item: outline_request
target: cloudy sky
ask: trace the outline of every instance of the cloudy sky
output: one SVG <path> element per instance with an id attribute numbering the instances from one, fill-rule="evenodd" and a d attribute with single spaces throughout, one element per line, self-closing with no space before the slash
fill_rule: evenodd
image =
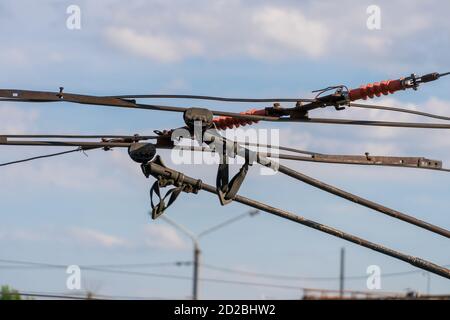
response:
<path id="1" fill-rule="evenodd" d="M 280 1 L 271 3 L 262 1 L 5 1 L 0 2 L 0 87 L 54 91 L 61 85 L 69 92 L 105 95 L 157 93 L 200 94 L 249 97 L 312 97 L 312 90 L 338 84 L 356 87 L 365 83 L 422 73 L 450 71 L 450 23 L 447 16 L 450 4 L 438 1 Z M 62 265 L 150 264 L 144 267 L 127 269 L 141 274 L 125 274 L 83 271 L 83 288 L 102 295 L 166 298 L 188 298 L 191 291 L 191 266 L 176 266 L 175 261 L 191 261 L 191 241 L 163 221 L 151 221 L 148 215 L 149 206 L 148 191 L 152 181 L 146 179 L 123 149 L 75 154 L 1 168 L 0 260 L 20 260 Z M 299 298 L 304 288 L 338 289 L 339 249 L 346 248 L 346 276 L 364 276 L 368 265 L 379 265 L 383 273 L 415 271 L 401 276 L 382 277 L 382 291 L 403 292 L 408 288 L 422 292 L 427 291 L 427 275 L 407 264 L 293 223 L 263 213 L 240 221 L 202 238 L 201 298 Z M 281 175 L 264 176 L 254 167 L 242 189 L 242 194 L 442 265 L 450 263 L 450 243 L 442 237 L 352 204 Z M 450 228 L 448 177 L 443 173 L 409 169 L 379 168 L 286 162 L 291 166 L 309 175 L 445 228 Z M 155 129 L 167 129 L 183 125 L 179 114 L 63 104 L 27 104 L 2 102 L 0 106 L 0 134 L 40 133 L 146 134 Z M 280 129 L 281 144 L 327 153 L 421 156 L 442 160 L 450 168 L 450 138 L 446 130 L 397 129 L 303 124 L 257 124 L 260 129 Z M 247 211 L 246 207 L 235 203 L 221 208 L 216 197 L 206 194 L 193 195 L 183 194 L 168 212 L 169 216 L 195 233 Z M 9 268 L 4 261 L 0 267 L 0 282 L 24 291 L 73 293 L 66 289 L 66 276 L 64 268 Z M 450 115 L 449 79 L 445 78 L 412 91 L 400 93 L 375 101 L 382 104 Z M 366 119 L 420 121 L 416 117 L 364 110 L 330 110 L 315 111 L 315 116 Z M 3 147 L 0 153 L 1 162 L 63 149 Z M 233 111 L 266 106 L 185 101 L 172 102 L 182 105 L 201 106 Z M 214 183 L 215 166 L 177 166 L 192 176 Z M 374 4 L 381 8 L 381 30 L 367 29 L 367 7 Z M 81 29 L 71 30 L 66 25 L 69 5 L 77 5 L 81 10 Z M 450 292 L 449 281 L 431 275 L 431 293 Z M 346 281 L 346 289 L 367 290 L 364 277 Z M 267 284 L 258 286 L 221 283 L 215 280 L 240 281 Z M 244 272 L 290 276 L 299 278 L 255 277 Z M 244 271 L 240 273 L 226 272 L 215 267 Z M 170 153 L 162 152 L 163 157 L 170 166 Z"/>

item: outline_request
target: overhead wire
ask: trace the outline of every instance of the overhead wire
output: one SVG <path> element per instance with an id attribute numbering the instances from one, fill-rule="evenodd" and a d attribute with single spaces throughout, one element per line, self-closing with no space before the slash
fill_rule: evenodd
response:
<path id="1" fill-rule="evenodd" d="M 333 291 L 335 290 L 312 288 L 308 288 L 300 286 L 272 283 L 249 281 L 243 281 L 215 278 L 203 277 L 198 280 L 203 282 L 227 284 L 234 285 L 251 286 L 273 288 L 292 290 L 312 290 Z M 135 276 L 149 277 L 164 278 L 176 280 L 192 280 L 192 277 L 188 276 L 170 274 L 166 274 L 134 271 L 116 270 L 105 268 L 85 267 L 87 266 L 80 265 L 79 267 L 83 270 L 115 274 Z M 43 263 L 19 260 L 0 259 L 0 262 L 22 264 L 36 266 L 44 266 L 48 268 L 62 268 L 66 269 L 67 265 Z M 355 290 L 350 292 L 356 292 Z"/>
<path id="2" fill-rule="evenodd" d="M 200 264 L 203 268 L 230 273 L 239 274 L 245 276 L 290 280 L 295 280 L 304 281 L 302 280 L 327 281 L 336 280 L 341 279 L 337 276 L 300 276 L 280 274 L 256 272 L 252 271 L 226 267 L 205 263 Z M 193 262 L 191 261 L 174 261 L 172 262 L 138 263 L 122 264 L 91 264 L 79 266 L 81 268 L 89 267 L 98 268 L 118 269 L 137 268 L 159 267 L 174 266 L 192 266 Z M 66 267 L 63 265 L 59 265 L 12 260 L 0 259 L 0 262 L 9 264 L 5 266 L 0 264 L 0 270 L 11 269 L 26 267 L 27 268 L 59 268 Z M 423 273 L 423 270 L 409 270 L 403 271 L 383 273 L 383 277 L 391 277 L 408 275 L 412 274 Z M 354 280 L 367 279 L 367 275 L 348 275 L 344 277 L 347 280 Z M 450 264 L 445 264 L 444 267 L 449 267 Z"/>
<path id="3" fill-rule="evenodd" d="M 443 120 L 450 120 L 450 117 L 429 113 L 413 110 L 401 108 L 383 106 L 379 105 L 373 105 L 354 103 L 350 102 L 352 103 L 349 103 L 349 107 L 358 108 L 371 109 L 389 111 L 411 114 L 416 115 Z"/>
<path id="4" fill-rule="evenodd" d="M 314 99 L 296 98 L 246 98 L 226 97 L 212 96 L 202 95 L 164 94 L 145 94 L 143 95 L 124 95 L 104 96 L 109 98 L 132 99 L 134 98 L 139 99 L 184 99 L 203 100 L 207 100 L 229 102 L 252 102 L 256 103 L 261 102 L 310 102 L 316 101 Z"/>
<path id="5" fill-rule="evenodd" d="M 282 274 L 264 273 L 225 267 L 202 263 L 201 262 L 201 266 L 208 269 L 229 273 L 238 274 L 245 276 L 279 279 L 282 280 L 296 280 L 303 281 L 307 280 L 322 281 L 332 281 L 341 279 L 337 276 L 332 277 L 320 276 L 298 276 Z M 381 274 L 384 277 L 388 277 L 403 276 L 412 274 L 423 273 L 423 270 L 409 270 L 405 271 L 386 273 Z M 367 279 L 368 275 L 353 275 L 345 276 L 345 280 L 356 280 Z M 450 263 L 442 266 L 446 267 L 450 267 Z"/>
<path id="6" fill-rule="evenodd" d="M 9 90 L 1 89 L 0 92 L 4 99 L 20 101 L 22 102 L 29 101 L 39 102 L 62 101 L 90 105 L 96 105 L 112 107 L 153 110 L 176 112 L 184 112 L 191 108 L 184 107 L 136 103 L 136 100 L 128 100 L 123 97 L 139 97 L 130 95 L 118 97 L 120 96 L 93 96 L 67 93 L 47 92 L 23 90 Z M 214 110 L 210 110 L 213 115 L 256 121 L 304 122 L 306 123 L 343 124 L 349 125 L 352 124 L 371 126 L 403 127 L 416 128 L 443 129 L 450 129 L 450 125 L 443 124 L 429 123 L 392 122 L 382 121 L 375 121 L 340 119 L 302 118 L 290 118 L 274 116 L 257 115 L 249 114 Z M 234 101 L 246 100 L 242 98 L 227 98 L 208 96 L 196 96 L 200 97 L 218 99 L 230 99 Z M 159 96 L 176 96 L 178 95 L 156 95 Z M 269 102 L 277 99 L 268 98 Z M 154 95 L 141 95 L 141 97 L 147 96 L 149 97 Z M 300 99 L 286 99 L 291 100 L 300 101 Z M 310 99 L 303 99 L 306 101 L 312 100 Z M 253 101 L 259 99 L 249 99 Z"/>
<path id="7" fill-rule="evenodd" d="M 64 155 L 67 154 L 75 152 L 83 151 L 83 148 L 79 148 L 81 147 L 74 149 L 66 151 L 55 153 L 37 156 L 32 157 L 18 160 L 2 163 L 0 163 L 0 167 L 12 165 L 25 162 L 36 160 L 40 159 L 47 158 Z"/>

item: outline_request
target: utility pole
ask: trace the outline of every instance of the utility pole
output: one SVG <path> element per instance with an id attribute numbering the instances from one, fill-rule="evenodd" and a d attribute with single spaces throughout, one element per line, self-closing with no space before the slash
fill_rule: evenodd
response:
<path id="1" fill-rule="evenodd" d="M 194 243 L 194 256 L 193 275 L 193 300 L 198 300 L 198 296 L 199 276 L 199 271 L 200 257 L 201 253 L 199 245 L 197 241 L 195 242 Z"/>
<path id="2" fill-rule="evenodd" d="M 344 293 L 344 281 L 345 263 L 345 249 L 343 246 L 340 251 L 340 288 L 339 286 L 340 293 L 340 297 L 342 300 Z"/>
<path id="3" fill-rule="evenodd" d="M 430 272 L 423 272 L 425 273 L 421 273 L 426 277 L 427 282 L 426 285 L 426 291 L 427 295 L 430 295 L 431 280 L 431 276 Z"/>
<path id="4" fill-rule="evenodd" d="M 161 216 L 161 218 L 183 233 L 191 239 L 193 243 L 193 247 L 194 251 L 193 256 L 193 279 L 192 300 L 198 300 L 199 294 L 199 274 L 200 264 L 201 250 L 199 242 L 199 239 L 204 236 L 223 227 L 228 225 L 248 216 L 254 216 L 260 211 L 256 209 L 253 209 L 235 217 L 229 219 L 225 221 L 207 229 L 201 232 L 196 235 L 189 230 L 185 227 L 179 224 L 170 218 L 166 215 Z"/>

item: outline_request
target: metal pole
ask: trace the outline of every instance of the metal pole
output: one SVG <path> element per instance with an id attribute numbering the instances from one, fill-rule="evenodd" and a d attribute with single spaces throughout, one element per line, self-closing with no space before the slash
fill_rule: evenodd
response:
<path id="1" fill-rule="evenodd" d="M 247 216 L 255 216 L 260 210 L 250 210 L 236 217 L 234 217 L 199 233 L 200 234 L 196 235 L 182 225 L 176 222 L 165 215 L 160 217 L 161 218 L 186 235 L 192 240 L 194 252 L 193 253 L 193 276 L 192 299 L 197 301 L 199 297 L 199 280 L 200 266 L 201 250 L 200 246 L 199 239 L 204 236 L 223 227 L 235 222 Z"/>
<path id="2" fill-rule="evenodd" d="M 194 248 L 194 259 L 193 278 L 193 300 L 198 300 L 199 279 L 199 273 L 200 257 L 201 251 L 197 241 L 196 243 L 195 241 Z"/>
<path id="3" fill-rule="evenodd" d="M 199 269 L 198 271 L 199 265 L 198 260 L 200 253 L 200 248 L 197 236 L 195 235 L 185 227 L 166 216 L 162 216 L 161 218 L 174 227 L 186 235 L 192 240 L 194 251 L 193 277 L 193 281 L 192 298 L 194 300 L 198 300 L 198 277 Z"/>
<path id="4" fill-rule="evenodd" d="M 343 246 L 340 251 L 340 296 L 341 300 L 343 298 L 344 290 L 344 276 L 345 260 L 344 262 L 345 256 L 345 249 Z"/>

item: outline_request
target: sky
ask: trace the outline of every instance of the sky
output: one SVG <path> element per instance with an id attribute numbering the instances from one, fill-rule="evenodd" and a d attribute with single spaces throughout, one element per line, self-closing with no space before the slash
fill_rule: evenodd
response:
<path id="1" fill-rule="evenodd" d="M 61 85 L 68 92 L 101 95 L 163 93 L 250 97 L 314 97 L 313 90 L 339 84 L 356 87 L 366 83 L 418 74 L 450 71 L 450 22 L 446 14 L 450 9 L 450 3 L 439 1 L 174 1 L 5 1 L 0 2 L 0 88 L 57 91 Z M 16 268 L 17 264 L 0 262 L 0 284 L 8 284 L 21 291 L 78 294 L 88 291 L 107 296 L 176 299 L 190 298 L 192 267 L 174 263 L 193 260 L 191 240 L 162 220 L 151 221 L 149 189 L 154 180 L 144 178 L 138 165 L 130 160 L 125 150 L 78 153 L 0 168 L 0 260 L 15 260 L 61 265 L 81 265 L 150 264 L 146 266 L 119 269 L 140 274 L 108 273 L 82 269 L 82 289 L 76 292 L 66 288 L 67 275 L 64 268 Z M 403 293 L 410 289 L 426 294 L 428 278 L 432 294 L 450 293 L 450 282 L 440 277 L 426 274 L 408 264 L 266 213 L 240 220 L 201 239 L 200 297 L 206 299 L 299 299 L 303 288 L 339 289 L 339 251 L 345 247 L 346 277 L 363 276 L 345 281 L 347 290 L 367 290 L 365 277 L 367 266 L 376 265 L 381 269 L 381 291 Z M 241 189 L 241 194 L 441 265 L 450 264 L 450 244 L 445 238 L 338 198 L 280 174 L 264 177 L 254 165 Z M 399 168 L 284 162 L 308 175 L 445 228 L 450 228 L 448 179 L 443 172 Z M 36 104 L 0 102 L 0 134 L 151 134 L 153 130 L 169 129 L 183 125 L 181 114 L 69 104 Z M 446 130 L 433 130 L 347 126 L 320 124 L 283 124 L 259 123 L 256 129 L 278 129 L 282 145 L 325 153 L 418 156 L 441 160 L 450 168 L 450 139 Z M 240 204 L 220 205 L 217 198 L 209 194 L 182 194 L 166 214 L 195 234 L 250 209 Z M 444 78 L 419 88 L 376 99 L 375 103 L 450 116 L 450 79 Z M 311 116 L 396 121 L 422 121 L 417 117 L 376 110 L 347 109 L 339 112 L 332 108 L 315 111 Z M 213 184 L 217 167 L 213 165 L 174 165 L 167 150 L 159 154 L 169 166 Z M 0 146 L 0 162 L 64 150 L 59 148 Z M 237 111 L 268 106 L 217 102 L 156 100 L 155 103 L 210 107 L 218 110 Z M 81 14 L 81 29 L 67 28 L 67 7 L 77 5 Z M 367 26 L 369 5 L 380 7 L 380 29 L 370 30 Z M 300 279 L 257 277 L 250 272 L 295 277 Z M 413 271 L 399 276 L 382 276 L 403 271 Z M 215 266 L 244 272 L 224 272 Z M 250 282 L 264 285 L 239 284 L 235 282 Z"/>

